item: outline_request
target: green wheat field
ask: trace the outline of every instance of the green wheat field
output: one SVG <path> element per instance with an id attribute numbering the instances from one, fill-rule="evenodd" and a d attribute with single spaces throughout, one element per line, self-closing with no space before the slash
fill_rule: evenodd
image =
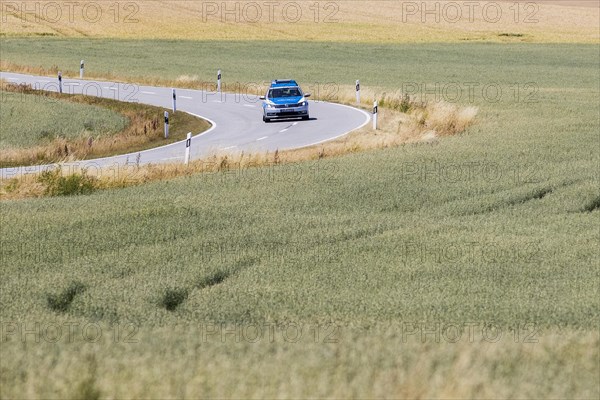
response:
<path id="1" fill-rule="evenodd" d="M 500 43 L 376 44 L 289 42 L 221 42 L 154 40 L 2 38 L 2 58 L 15 64 L 76 70 L 81 53 L 96 75 L 136 82 L 136 77 L 170 79 L 191 75 L 209 81 L 220 67 L 229 81 L 260 82 L 292 73 L 305 86 L 352 85 L 356 79 L 385 93 L 419 85 L 477 84 L 471 99 L 465 90 L 458 103 L 479 106 L 478 122 L 461 135 L 436 141 L 299 163 L 211 173 L 81 196 L 1 202 L 0 314 L 2 330 L 0 353 L 0 397 L 5 398 L 511 398 L 595 398 L 599 397 L 599 208 L 600 55 L 597 44 L 504 44 Z M 266 62 L 283 53 L 293 55 L 276 63 Z M 500 96 L 489 95 L 500 87 Z"/>

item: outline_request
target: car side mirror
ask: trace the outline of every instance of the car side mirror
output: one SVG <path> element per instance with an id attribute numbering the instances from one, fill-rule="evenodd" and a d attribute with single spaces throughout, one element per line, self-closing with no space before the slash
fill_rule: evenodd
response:
<path id="1" fill-rule="evenodd" d="M 311 93 L 308 93 L 304 94 L 304 97 L 306 98 L 311 97 Z"/>
<path id="2" fill-rule="evenodd" d="M 260 100 L 265 100 L 266 98 L 266 96 L 260 96 Z"/>

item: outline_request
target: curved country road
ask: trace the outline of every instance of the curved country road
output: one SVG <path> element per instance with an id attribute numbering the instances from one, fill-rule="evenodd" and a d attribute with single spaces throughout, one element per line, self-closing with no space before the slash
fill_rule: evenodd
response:
<path id="1" fill-rule="evenodd" d="M 191 151 L 191 160 L 219 152 L 259 152 L 292 149 L 306 147 L 338 138 L 367 124 L 371 117 L 368 113 L 352 107 L 331 103 L 314 101 L 310 102 L 310 121 L 288 120 L 263 123 L 261 101 L 255 96 L 242 96 L 230 93 L 222 94 L 197 90 L 177 89 L 177 112 L 184 111 L 212 122 L 212 128 L 192 138 Z M 134 101 L 164 108 L 171 112 L 172 102 L 172 88 L 142 86 L 101 81 L 69 79 L 63 78 L 63 89 L 65 93 L 83 93 L 125 101 Z M 139 152 L 76 162 L 78 167 L 103 167 L 135 163 L 144 164 L 172 163 L 183 162 L 185 149 L 185 140 Z M 58 79 L 13 73 L 0 72 L 0 77 L 10 83 L 25 83 L 44 90 L 58 91 Z M 33 169 L 38 170 L 46 166 L 1 168 L 1 178 L 19 175 Z"/>

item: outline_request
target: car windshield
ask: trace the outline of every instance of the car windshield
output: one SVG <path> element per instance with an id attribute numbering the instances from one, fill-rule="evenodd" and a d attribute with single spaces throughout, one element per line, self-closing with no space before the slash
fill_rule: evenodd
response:
<path id="1" fill-rule="evenodd" d="M 301 92 L 300 92 L 299 88 L 295 87 L 287 87 L 285 88 L 278 88 L 270 89 L 269 92 L 268 97 L 271 98 L 276 98 L 295 97 L 302 96 Z"/>

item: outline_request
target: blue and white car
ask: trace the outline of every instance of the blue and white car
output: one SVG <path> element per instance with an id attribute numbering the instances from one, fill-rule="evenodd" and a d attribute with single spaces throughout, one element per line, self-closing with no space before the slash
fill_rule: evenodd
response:
<path id="1" fill-rule="evenodd" d="M 310 97 L 310 93 L 303 93 L 296 81 L 288 79 L 283 80 L 273 80 L 266 95 L 259 98 L 263 101 L 263 122 L 269 122 L 273 119 L 290 118 L 298 117 L 308 121 L 309 117 L 309 105 L 306 99 Z"/>

